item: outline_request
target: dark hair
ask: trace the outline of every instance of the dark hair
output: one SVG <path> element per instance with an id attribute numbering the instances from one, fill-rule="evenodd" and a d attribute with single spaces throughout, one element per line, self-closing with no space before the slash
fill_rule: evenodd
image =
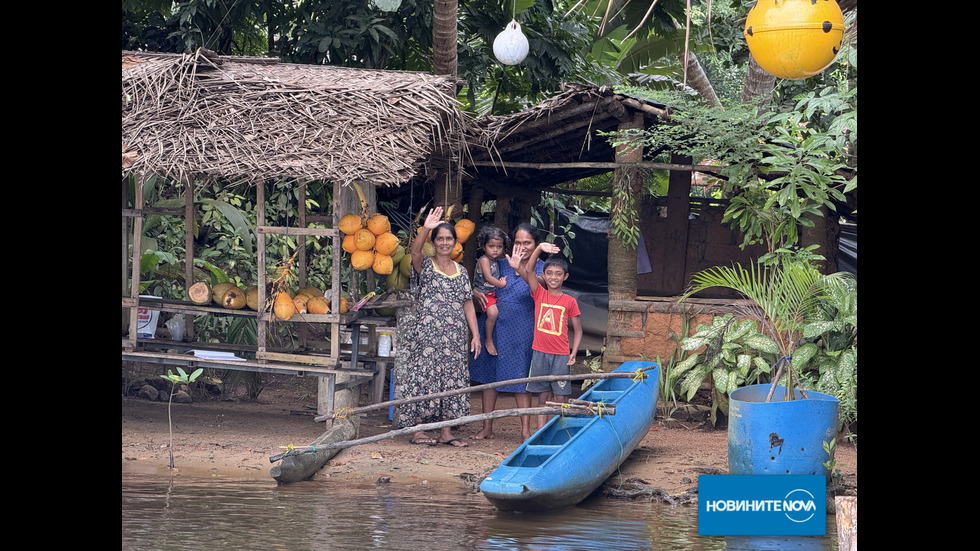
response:
<path id="1" fill-rule="evenodd" d="M 515 238 L 518 232 L 523 231 L 529 234 L 534 241 L 535 245 L 540 244 L 540 239 L 537 228 L 536 228 L 531 224 L 526 222 L 520 224 L 515 228 L 514 233 Z"/>
<path id="2" fill-rule="evenodd" d="M 477 237 L 477 243 L 480 248 L 484 247 L 487 241 L 494 239 L 500 239 L 506 248 L 509 241 L 509 239 L 505 232 L 496 226 L 490 225 L 486 225 L 481 227 Z"/>
<path id="3" fill-rule="evenodd" d="M 547 269 L 549 266 L 553 266 L 561 268 L 565 274 L 569 274 L 569 264 L 567 260 L 562 256 L 556 254 L 550 256 L 544 261 L 543 266 L 543 270 Z"/>
<path id="4" fill-rule="evenodd" d="M 447 222 L 443 222 L 438 225 L 435 229 L 430 232 L 429 239 L 430 241 L 434 242 L 434 239 L 441 229 L 445 228 L 449 230 L 454 240 L 454 241 L 458 241 L 455 229 L 453 225 Z"/>

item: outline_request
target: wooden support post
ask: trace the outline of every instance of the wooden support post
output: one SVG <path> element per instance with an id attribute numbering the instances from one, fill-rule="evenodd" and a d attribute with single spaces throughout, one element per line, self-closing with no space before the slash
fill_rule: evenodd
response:
<path id="1" fill-rule="evenodd" d="M 857 497 L 851 496 L 839 496 L 835 498 L 836 519 L 838 538 L 838 549 L 841 551 L 857 551 Z"/>
<path id="2" fill-rule="evenodd" d="M 372 399 L 374 403 L 379 403 L 384 400 L 385 382 L 386 376 L 390 362 L 385 360 L 379 360 L 376 364 L 376 373 L 372 383 L 373 387 Z"/>
<path id="3" fill-rule="evenodd" d="M 143 225 L 143 178 L 138 178 L 135 187 L 135 196 L 133 206 L 137 213 L 132 222 L 133 229 L 132 266 L 130 298 L 138 303 L 140 279 L 140 259 Z M 129 339 L 135 345 L 137 340 L 138 324 L 138 307 L 131 307 L 129 315 Z"/>
<path id="4" fill-rule="evenodd" d="M 334 396 L 335 398 L 336 375 L 332 374 L 318 378 L 318 415 L 327 415 L 332 416 L 334 412 L 335 404 Z M 332 420 L 327 420 L 328 429 L 331 426 Z"/>
<path id="5" fill-rule="evenodd" d="M 129 274 L 129 247 L 130 221 L 125 212 L 128 207 L 129 197 L 128 182 L 128 178 L 123 178 L 121 188 L 121 206 L 123 213 L 121 221 L 121 295 L 125 297 L 128 292 Z M 122 312 L 121 327 L 123 331 L 127 331 L 129 316 L 129 311 L 123 308 Z"/>
<path id="6" fill-rule="evenodd" d="M 266 237 L 264 233 L 256 232 L 256 244 L 257 258 L 256 262 L 257 274 L 257 301 L 259 308 L 259 314 L 257 322 L 257 352 L 266 352 L 267 338 L 267 322 L 263 317 L 266 303 L 268 298 L 266 294 L 267 285 L 266 264 Z M 256 226 L 265 226 L 265 200 L 264 183 L 260 182 L 256 184 Z"/>
<path id="7" fill-rule="evenodd" d="M 610 300 L 632 300 L 636 299 L 637 277 L 636 271 L 637 255 L 636 245 L 628 246 L 610 231 L 607 257 L 608 291 Z M 639 222 L 642 218 L 642 202 L 637 199 L 641 197 L 642 183 L 642 171 L 635 167 L 621 167 L 614 170 L 613 176 L 612 213 L 614 225 L 618 223 L 639 227 Z M 610 309 L 608 313 L 606 355 L 621 356 L 619 335 L 629 331 L 632 318 L 630 312 L 618 312 Z M 638 162 L 642 160 L 642 146 L 621 145 L 616 148 L 616 163 Z M 644 118 L 642 112 L 634 112 L 632 121 L 619 124 L 619 131 L 625 131 L 642 129 Z M 609 362 L 603 359 L 603 370 L 610 370 Z"/>
<path id="8" fill-rule="evenodd" d="M 667 231 L 662 235 L 656 237 L 674 245 L 669 248 L 659 248 L 665 253 L 661 259 L 651 259 L 652 269 L 661 271 L 661 279 L 664 283 L 666 290 L 672 295 L 681 295 L 688 282 L 685 280 L 687 267 L 686 262 L 678 262 L 675 257 L 668 257 L 668 250 L 679 251 L 687 251 L 690 205 L 690 196 L 693 173 L 682 171 L 671 171 L 669 175 L 668 192 L 666 212 L 667 218 Z M 691 162 L 691 158 L 674 156 L 671 162 L 687 164 Z"/>
<path id="9" fill-rule="evenodd" d="M 298 284 L 299 288 L 307 287 L 307 273 L 308 269 L 307 248 L 307 237 L 301 233 L 297 235 L 297 266 Z M 307 228 L 307 212 L 306 208 L 307 190 L 306 182 L 301 179 L 298 183 L 298 203 L 297 207 L 298 215 L 298 228 L 303 229 Z M 297 337 L 299 344 L 300 350 L 306 350 L 308 346 L 309 332 L 307 324 L 301 322 L 298 326 Z"/>
<path id="10" fill-rule="evenodd" d="M 194 176 L 189 176 L 186 183 L 185 190 L 184 221 L 185 229 L 185 283 L 184 287 L 185 293 L 185 299 L 190 288 L 194 283 L 194 219 L 194 203 L 195 181 Z M 194 331 L 193 316 L 186 315 L 184 316 L 185 335 L 189 340 L 193 341 L 195 336 Z"/>

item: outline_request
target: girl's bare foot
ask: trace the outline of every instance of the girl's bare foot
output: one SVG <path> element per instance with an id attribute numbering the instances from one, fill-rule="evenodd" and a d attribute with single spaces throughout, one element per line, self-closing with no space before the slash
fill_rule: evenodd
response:
<path id="1" fill-rule="evenodd" d="M 485 341 L 485 348 L 488 354 L 496 356 L 497 355 L 497 351 L 491 337 L 487 337 Z"/>
<path id="2" fill-rule="evenodd" d="M 484 439 L 488 440 L 493 438 L 493 432 L 487 429 L 483 429 L 469 438 L 474 439 Z"/>

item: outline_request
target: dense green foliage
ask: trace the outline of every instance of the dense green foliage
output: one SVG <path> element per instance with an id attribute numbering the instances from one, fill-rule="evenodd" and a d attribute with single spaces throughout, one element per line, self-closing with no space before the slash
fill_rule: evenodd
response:
<path id="1" fill-rule="evenodd" d="M 205 280 L 212 286 L 223 281 L 231 281 L 242 289 L 257 283 L 256 248 L 256 193 L 254 187 L 216 181 L 195 186 L 194 254 L 195 280 Z M 144 183 L 144 200 L 147 206 L 166 209 L 180 209 L 179 215 L 152 214 L 145 217 L 140 259 L 141 292 L 169 299 L 184 299 L 188 286 L 185 281 L 183 259 L 186 255 L 183 214 L 185 186 L 151 176 Z M 242 325 L 234 318 L 200 317 L 195 320 L 197 334 L 203 340 L 218 339 L 227 342 L 254 343 L 255 326 Z M 332 245 L 329 240 L 306 237 L 307 284 L 327 290 L 332 284 Z M 293 226 L 298 217 L 298 190 L 295 185 L 267 188 L 266 201 L 267 225 Z M 271 276 L 276 273 L 277 264 L 293 255 L 299 245 L 298 236 L 265 235 L 267 251 L 266 275 Z M 310 213 L 321 212 L 332 203 L 332 187 L 321 182 L 309 182 L 307 186 L 306 207 Z"/>

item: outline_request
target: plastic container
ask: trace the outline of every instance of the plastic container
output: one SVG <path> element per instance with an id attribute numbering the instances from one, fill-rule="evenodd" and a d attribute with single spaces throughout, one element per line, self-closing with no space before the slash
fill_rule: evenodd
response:
<path id="1" fill-rule="evenodd" d="M 391 332 L 383 331 L 379 332 L 378 345 L 378 357 L 389 357 L 391 353 L 392 343 L 392 337 Z"/>
<path id="2" fill-rule="evenodd" d="M 151 310 L 144 308 L 138 308 L 137 315 L 137 338 L 144 338 L 153 339 L 157 328 L 160 312 L 157 310 Z M 162 297 L 150 295 L 139 295 L 140 298 L 146 298 L 161 299 Z"/>
<path id="3" fill-rule="evenodd" d="M 765 402 L 770 384 L 760 384 L 739 388 L 731 393 L 728 435 L 729 474 L 795 474 L 802 475 L 823 474 L 829 478 L 830 474 L 824 463 L 830 460 L 822 445 L 834 438 L 837 430 L 839 402 L 836 397 L 811 390 L 807 391 L 809 399 L 803 399 L 799 391 L 795 390 L 796 400 L 785 401 L 786 391 L 785 386 L 778 386 L 771 402 Z"/>
<path id="4" fill-rule="evenodd" d="M 183 341 L 184 335 L 185 322 L 182 316 L 175 316 L 166 322 L 165 325 L 170 331 L 173 340 L 179 341 Z"/>

